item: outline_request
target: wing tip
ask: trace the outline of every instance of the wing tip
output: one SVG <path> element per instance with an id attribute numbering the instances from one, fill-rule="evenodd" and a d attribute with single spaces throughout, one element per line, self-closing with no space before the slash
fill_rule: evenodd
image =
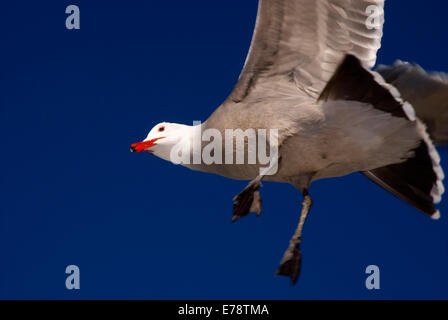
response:
<path id="1" fill-rule="evenodd" d="M 440 212 L 439 210 L 435 210 L 437 211 L 430 216 L 432 218 L 430 219 L 436 220 L 440 220 L 441 216 Z"/>
<path id="2" fill-rule="evenodd" d="M 431 196 L 433 200 L 433 203 L 437 204 L 441 202 L 443 194 L 444 194 L 445 190 L 443 182 L 445 175 L 440 163 L 441 159 L 439 154 L 427 132 L 426 127 L 421 121 L 418 121 L 417 124 L 418 129 L 427 147 L 430 158 L 431 159 L 433 172 L 434 172 L 436 177 L 436 181 L 434 182 L 433 187 L 431 191 Z"/>

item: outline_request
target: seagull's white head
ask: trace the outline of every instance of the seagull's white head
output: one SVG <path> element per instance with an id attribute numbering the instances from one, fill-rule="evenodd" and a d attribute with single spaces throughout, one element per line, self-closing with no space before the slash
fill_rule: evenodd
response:
<path id="1" fill-rule="evenodd" d="M 174 146 L 190 136 L 190 126 L 173 123 L 162 122 L 153 127 L 143 141 L 132 144 L 130 148 L 131 152 L 149 152 L 165 160 L 170 161 L 170 156 L 171 150 Z"/>

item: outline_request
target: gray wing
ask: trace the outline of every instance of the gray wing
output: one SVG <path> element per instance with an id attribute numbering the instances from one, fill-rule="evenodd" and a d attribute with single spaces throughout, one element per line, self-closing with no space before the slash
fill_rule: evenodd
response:
<path id="1" fill-rule="evenodd" d="M 254 88 L 261 83 L 269 82 L 274 77 L 277 81 L 279 76 L 286 76 L 308 95 L 316 99 L 343 59 L 349 53 L 357 57 L 366 68 L 372 68 L 376 61 L 376 54 L 381 45 L 382 29 L 384 21 L 384 0 L 260 0 L 255 29 L 250 49 L 243 69 L 238 82 L 228 98 L 235 102 L 240 102 L 250 95 Z"/>
<path id="2" fill-rule="evenodd" d="M 418 117 L 426 124 L 429 133 L 436 144 L 448 144 L 448 75 L 443 73 L 426 73 L 420 66 L 407 63 L 398 60 L 393 66 L 388 66 L 380 65 L 377 70 L 384 78 L 387 82 L 393 85 L 400 91 L 402 98 L 412 104 Z"/>

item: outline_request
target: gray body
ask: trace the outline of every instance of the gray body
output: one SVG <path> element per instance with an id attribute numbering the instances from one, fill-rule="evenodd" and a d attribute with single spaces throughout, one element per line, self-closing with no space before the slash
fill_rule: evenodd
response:
<path id="1" fill-rule="evenodd" d="M 224 129 L 274 128 L 279 130 L 279 137 L 281 162 L 277 174 L 265 177 L 264 180 L 291 183 L 296 186 L 298 181 L 305 180 L 309 182 L 322 178 L 342 176 L 358 171 L 365 171 L 399 162 L 411 155 L 410 150 L 420 141 L 415 125 L 404 119 L 395 118 L 366 104 L 352 101 L 343 101 L 328 103 L 316 102 L 311 99 L 303 98 L 299 88 L 291 86 L 290 91 L 297 94 L 297 99 L 285 98 L 280 95 L 254 101 L 247 100 L 239 103 L 229 101 L 218 108 L 204 124 L 204 129 L 212 128 L 219 129 L 224 137 Z M 259 165 L 229 165 L 200 165 L 197 169 L 222 175 L 232 179 L 245 180 L 253 180 L 259 173 Z"/>

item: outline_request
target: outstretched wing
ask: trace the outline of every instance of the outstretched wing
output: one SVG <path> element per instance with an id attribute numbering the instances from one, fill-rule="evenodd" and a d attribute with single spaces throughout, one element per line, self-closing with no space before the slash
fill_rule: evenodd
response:
<path id="1" fill-rule="evenodd" d="M 376 61 L 376 54 L 381 45 L 382 29 L 384 18 L 384 0 L 260 0 L 256 24 L 251 46 L 243 69 L 238 82 L 228 98 L 235 102 L 240 102 L 246 98 L 257 84 L 269 81 L 272 77 L 285 75 L 310 96 L 317 99 L 326 84 L 342 61 L 346 54 L 351 54 L 357 57 L 365 68 L 372 68 Z"/>
<path id="2" fill-rule="evenodd" d="M 420 142 L 413 151 L 414 156 L 403 162 L 374 169 L 362 173 L 368 178 L 401 199 L 434 218 L 441 216 L 433 204 L 440 202 L 444 191 L 443 181 L 444 177 L 443 170 L 440 165 L 440 158 L 438 154 L 426 132 L 425 128 L 420 122 L 416 122 L 417 133 L 420 137 Z M 359 101 L 370 105 L 377 109 L 396 117 L 412 120 L 415 116 L 412 107 L 400 99 L 396 90 L 385 85 L 384 81 L 362 67 L 359 60 L 348 54 L 333 76 L 319 98 L 324 101 L 338 100 Z M 407 139 L 403 135 L 403 142 Z"/>
<path id="3" fill-rule="evenodd" d="M 407 63 L 398 60 L 393 66 L 388 66 L 380 65 L 377 70 L 384 78 L 388 82 L 398 89 L 403 99 L 411 103 L 413 106 L 417 115 L 426 125 L 429 133 L 436 144 L 440 145 L 444 145 L 448 144 L 448 74 L 442 73 L 426 73 L 420 66 Z"/>

